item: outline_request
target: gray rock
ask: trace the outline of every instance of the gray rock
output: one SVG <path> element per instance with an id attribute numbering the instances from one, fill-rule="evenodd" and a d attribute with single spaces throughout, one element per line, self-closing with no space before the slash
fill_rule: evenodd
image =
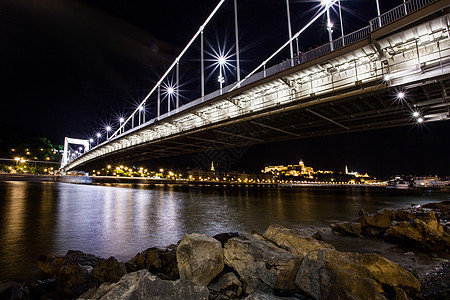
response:
<path id="1" fill-rule="evenodd" d="M 179 278 L 179 273 L 177 265 L 176 252 L 172 249 L 167 249 L 167 250 L 156 248 L 149 248 L 132 258 L 129 263 L 136 265 L 136 269 L 134 271 L 138 269 L 146 269 L 155 274 L 161 273 L 165 275 L 174 280 Z M 128 265 L 126 270 L 133 269 L 133 265 Z"/>
<path id="2" fill-rule="evenodd" d="M 224 266 L 223 252 L 221 243 L 217 240 L 204 234 L 195 234 L 185 235 L 180 242 L 177 248 L 177 252 L 176 256 L 178 265 L 178 269 L 180 274 L 180 278 L 189 280 L 206 285 L 223 270 Z"/>
<path id="3" fill-rule="evenodd" d="M 93 278 L 101 282 L 107 282 L 111 283 L 118 282 L 122 276 L 126 274 L 127 270 L 124 263 L 119 262 L 113 257 L 111 257 L 106 260 L 98 263 L 96 265 L 93 269 L 92 274 Z"/>
<path id="4" fill-rule="evenodd" d="M 234 273 L 230 272 L 223 275 L 219 278 L 217 282 L 209 284 L 208 287 L 211 291 L 219 292 L 228 288 L 232 286 L 239 287 L 243 286 L 242 285 L 241 283 Z"/>
<path id="5" fill-rule="evenodd" d="M 423 221 L 419 219 L 414 219 L 409 222 L 399 222 L 392 226 L 386 231 L 387 235 L 384 237 L 388 240 L 392 240 L 408 244 L 412 244 L 427 250 L 434 251 L 444 251 L 450 249 L 450 235 L 442 229 L 440 229 L 442 226 L 438 224 L 433 220 Z"/>
<path id="6" fill-rule="evenodd" d="M 297 298 L 289 297 L 279 297 L 269 294 L 259 291 L 258 291 L 254 293 L 245 298 L 245 300 L 292 300 L 297 300 Z"/>
<path id="7" fill-rule="evenodd" d="M 342 222 L 330 225 L 331 230 L 337 235 L 348 236 L 358 237 L 361 236 L 361 223 L 353 222 Z"/>
<path id="8" fill-rule="evenodd" d="M 94 282 L 92 281 L 88 270 L 78 264 L 70 264 L 66 265 L 63 265 L 56 276 L 57 285 L 57 289 L 62 292 L 68 295 L 79 295 L 85 292 L 94 286 Z"/>
<path id="9" fill-rule="evenodd" d="M 304 258 L 299 269 L 295 282 L 297 286 L 314 299 L 385 299 L 384 292 L 395 290 L 396 287 L 414 294 L 420 290 L 420 284 L 414 276 L 400 266 L 376 254 L 361 254 L 350 252 L 341 252 L 329 249 L 322 249 L 312 251 Z"/>
<path id="10" fill-rule="evenodd" d="M 301 259 L 300 257 L 278 247 L 261 236 L 256 234 L 243 233 L 241 237 L 229 239 L 224 248 L 225 263 L 235 269 L 238 273 L 240 277 L 245 283 L 245 292 L 249 294 L 257 290 L 269 291 L 272 289 L 295 289 L 294 279 L 300 263 Z"/>
<path id="11" fill-rule="evenodd" d="M 180 300 L 190 299 L 195 300 L 207 300 L 209 295 L 208 289 L 202 285 L 186 280 L 168 281 L 162 280 L 148 272 L 149 271 L 146 269 L 124 275 L 119 282 L 112 284 L 103 284 L 96 290 L 91 290 L 81 296 L 79 299 L 92 299 L 113 300 L 117 299 L 126 300 L 142 300 L 146 299 L 159 300 L 167 299 Z"/>
<path id="12" fill-rule="evenodd" d="M 295 229 L 289 229 L 284 227 L 280 225 L 271 225 L 266 231 L 263 235 L 266 239 L 274 243 L 279 247 L 288 251 L 293 254 L 298 256 L 302 259 L 309 251 L 319 249 L 325 248 L 334 249 L 333 245 L 320 241 L 319 241 L 312 237 L 303 235 L 302 233 Z"/>

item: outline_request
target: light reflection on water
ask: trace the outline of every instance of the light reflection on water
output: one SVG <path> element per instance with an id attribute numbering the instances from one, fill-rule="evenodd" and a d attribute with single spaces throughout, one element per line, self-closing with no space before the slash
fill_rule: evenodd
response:
<path id="1" fill-rule="evenodd" d="M 271 224 L 277 223 L 288 227 L 327 226 L 332 222 L 356 219 L 360 208 L 373 212 L 388 205 L 392 207 L 404 207 L 409 205 L 450 199 L 448 193 L 376 190 L 364 188 L 307 188 L 286 190 L 274 189 L 258 189 L 254 190 L 240 189 L 192 189 L 170 186 L 159 186 L 150 188 L 140 185 L 105 186 L 26 182 L 0 182 L 0 276 L 14 279 L 36 277 L 40 274 L 34 264 L 36 257 L 41 254 L 63 255 L 70 249 L 83 251 L 105 257 L 114 256 L 120 260 L 127 260 L 148 247 L 163 247 L 177 242 L 184 234 L 196 232 L 214 235 L 218 233 L 255 230 L 262 232 Z"/>

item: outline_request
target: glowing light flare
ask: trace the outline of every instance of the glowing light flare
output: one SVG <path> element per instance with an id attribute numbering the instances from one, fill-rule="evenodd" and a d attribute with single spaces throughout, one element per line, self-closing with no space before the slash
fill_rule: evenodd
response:
<path id="1" fill-rule="evenodd" d="M 332 0 L 321 0 L 320 3 L 321 6 L 329 6 L 331 4 Z"/>
<path id="2" fill-rule="evenodd" d="M 112 130 L 111 126 L 106 126 L 106 131 L 108 132 Z"/>
<path id="3" fill-rule="evenodd" d="M 123 123 L 125 121 L 123 117 L 120 117 L 119 120 L 120 123 Z"/>
<path id="4" fill-rule="evenodd" d="M 401 91 L 397 93 L 397 99 L 403 100 L 404 99 L 406 95 L 405 92 Z"/>
<path id="5" fill-rule="evenodd" d="M 385 76 L 384 74 L 384 81 L 389 81 L 391 78 L 390 74 L 386 74 Z"/>
<path id="6" fill-rule="evenodd" d="M 220 57 L 219 55 L 218 62 L 220 66 L 222 66 L 226 64 L 227 62 L 226 58 L 222 55 Z"/>
<path id="7" fill-rule="evenodd" d="M 93 138 L 89 138 L 89 142 L 92 143 L 94 142 L 94 139 Z"/>
<path id="8" fill-rule="evenodd" d="M 98 139 L 99 138 L 102 136 L 101 133 L 97 133 L 96 135 Z"/>
<path id="9" fill-rule="evenodd" d="M 420 116 L 417 120 L 418 123 L 420 124 L 424 122 L 424 119 L 421 117 Z"/>
<path id="10" fill-rule="evenodd" d="M 418 116 L 419 118 L 420 114 L 418 111 L 414 111 L 413 113 L 413 117 L 417 118 Z"/>
<path id="11" fill-rule="evenodd" d="M 167 87 L 167 94 L 170 95 L 174 94 L 175 91 L 173 87 L 172 86 L 168 86 L 170 87 Z"/>

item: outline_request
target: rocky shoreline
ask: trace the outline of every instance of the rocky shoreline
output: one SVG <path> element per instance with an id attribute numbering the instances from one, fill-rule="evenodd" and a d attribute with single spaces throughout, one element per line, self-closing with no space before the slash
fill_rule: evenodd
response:
<path id="1" fill-rule="evenodd" d="M 330 226 L 334 234 L 348 236 L 358 239 L 370 239 L 402 245 L 410 251 L 404 254 L 415 256 L 414 251 L 425 253 L 438 265 L 425 273 L 399 265 L 375 253 L 364 253 L 339 251 L 332 245 L 321 240 L 321 234 L 325 229 L 317 231 L 291 229 L 278 225 L 272 225 L 263 233 L 223 233 L 213 237 L 196 233 L 185 235 L 177 245 L 172 245 L 164 249 L 150 248 L 138 254 L 129 261 L 121 263 L 113 257 L 106 259 L 78 251 L 68 251 L 64 257 L 40 256 L 37 260 L 37 266 L 50 277 L 30 284 L 20 284 L 9 281 L 0 281 L 0 299 L 7 299 L 250 299 L 448 299 L 450 292 L 449 252 L 450 246 L 450 201 L 400 209 L 383 209 L 373 214 L 361 209 L 359 218 L 352 222 L 341 222 Z"/>

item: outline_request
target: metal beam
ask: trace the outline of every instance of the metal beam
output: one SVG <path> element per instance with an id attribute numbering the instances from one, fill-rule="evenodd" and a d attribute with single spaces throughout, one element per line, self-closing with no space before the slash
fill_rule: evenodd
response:
<path id="1" fill-rule="evenodd" d="M 236 134 L 235 134 L 228 132 L 217 130 L 212 130 L 215 132 L 228 135 L 241 138 L 247 139 L 259 142 L 263 142 L 263 140 L 250 137 L 242 135 Z"/>
<path id="2" fill-rule="evenodd" d="M 347 130 L 350 131 L 351 129 L 337 122 L 322 115 L 313 111 L 310 109 L 306 108 L 305 110 L 313 114 L 330 122 Z"/>
<path id="3" fill-rule="evenodd" d="M 253 121 L 250 121 L 250 123 L 263 127 L 277 131 L 290 135 L 297 137 L 301 137 L 299 136 L 301 135 L 293 133 L 285 130 L 274 127 L 264 124 Z"/>

